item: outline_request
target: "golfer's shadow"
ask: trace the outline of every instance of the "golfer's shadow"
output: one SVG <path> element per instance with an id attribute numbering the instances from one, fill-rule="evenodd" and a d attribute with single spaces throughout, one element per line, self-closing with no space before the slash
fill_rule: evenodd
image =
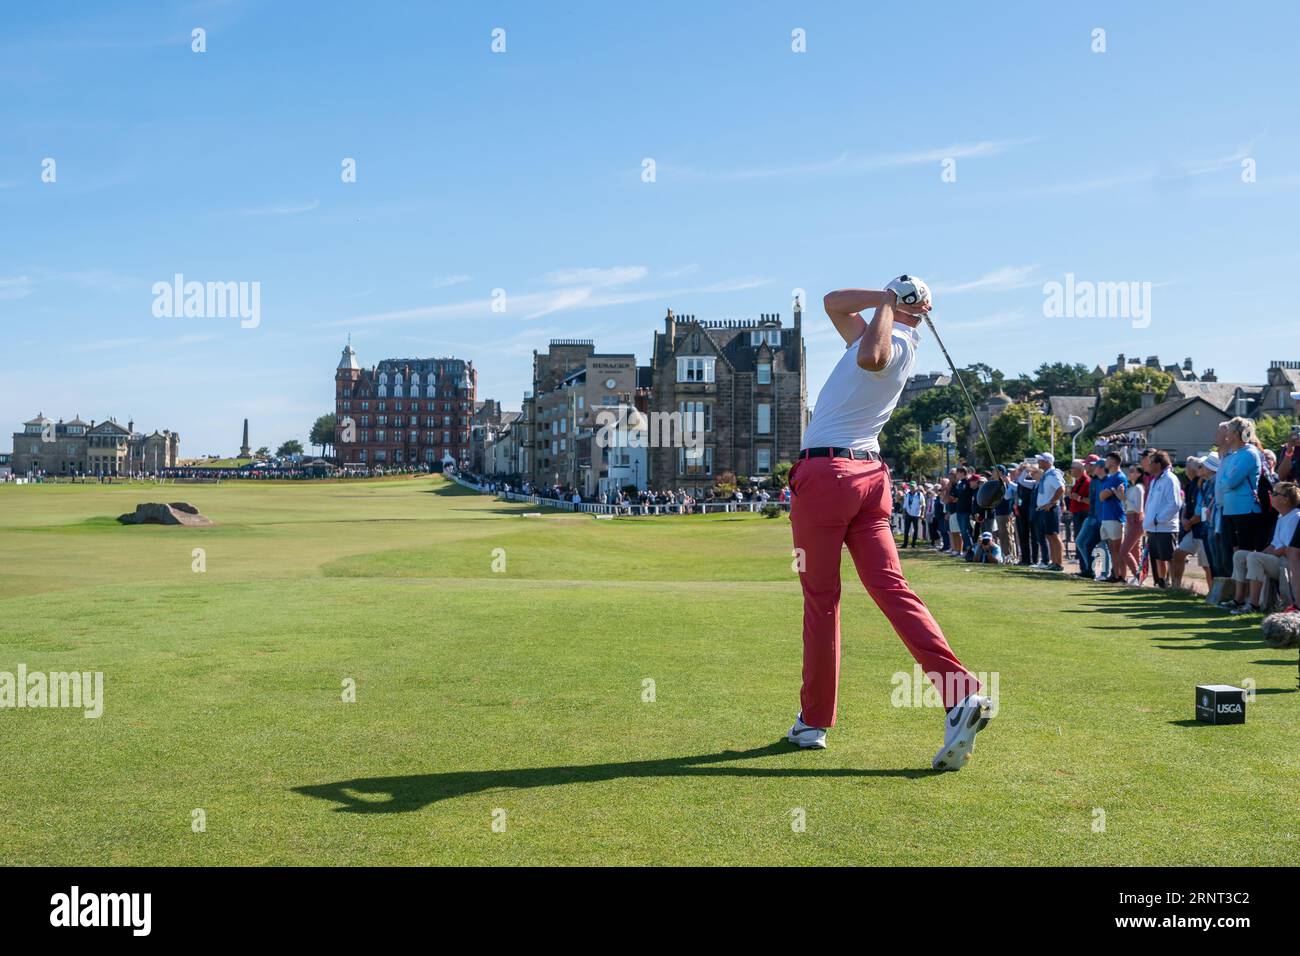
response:
<path id="1" fill-rule="evenodd" d="M 662 759 L 614 763 L 477 771 L 463 771 L 407 776 L 366 778 L 292 788 L 296 793 L 336 803 L 335 812 L 370 813 L 396 813 L 417 811 L 442 800 L 496 791 L 589 783 L 628 778 L 702 776 L 822 778 L 827 777 L 863 778 L 874 777 L 896 777 L 912 779 L 940 776 L 939 772 L 923 769 L 785 768 L 735 767 L 736 761 L 794 752 L 794 746 L 783 740 L 759 748 Z"/>

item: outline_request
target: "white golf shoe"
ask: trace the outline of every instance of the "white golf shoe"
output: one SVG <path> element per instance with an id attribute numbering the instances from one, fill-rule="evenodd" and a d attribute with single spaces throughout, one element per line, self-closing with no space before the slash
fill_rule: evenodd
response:
<path id="1" fill-rule="evenodd" d="M 826 737 L 826 729 L 814 727 L 803 723 L 801 712 L 797 717 L 787 736 L 789 742 L 806 749 L 810 748 L 823 749 L 827 748 Z"/>
<path id="2" fill-rule="evenodd" d="M 974 749 L 976 734 L 985 728 L 992 718 L 992 700 L 987 697 L 971 694 L 953 708 L 946 717 L 944 745 L 932 759 L 932 769 L 958 771 L 965 765 Z"/>

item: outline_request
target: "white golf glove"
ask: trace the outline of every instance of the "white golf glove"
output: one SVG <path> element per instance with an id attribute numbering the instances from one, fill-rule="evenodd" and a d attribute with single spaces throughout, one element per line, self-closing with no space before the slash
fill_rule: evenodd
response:
<path id="1" fill-rule="evenodd" d="M 931 293 L 925 282 L 918 277 L 906 275 L 902 275 L 891 281 L 887 285 L 885 290 L 894 292 L 900 304 L 912 305 L 931 301 Z"/>

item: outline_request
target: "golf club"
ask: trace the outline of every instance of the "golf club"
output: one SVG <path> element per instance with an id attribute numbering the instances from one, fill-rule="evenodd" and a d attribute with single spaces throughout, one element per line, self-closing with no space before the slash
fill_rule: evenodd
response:
<path id="1" fill-rule="evenodd" d="M 982 422 L 977 414 L 973 399 L 964 383 L 960 372 L 952 359 L 940 337 L 929 313 L 923 313 L 923 317 L 960 387 L 972 412 L 973 417 L 978 427 L 990 459 L 990 466 L 997 472 L 999 483 L 1005 486 L 1006 482 L 1006 477 L 996 469 L 996 459 L 989 438 Z"/>

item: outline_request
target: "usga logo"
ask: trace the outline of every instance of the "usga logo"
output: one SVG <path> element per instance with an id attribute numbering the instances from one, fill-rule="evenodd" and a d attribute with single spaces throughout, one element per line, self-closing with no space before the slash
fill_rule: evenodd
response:
<path id="1" fill-rule="evenodd" d="M 1243 713 L 1243 708 L 1241 704 L 1235 703 L 1227 703 L 1217 705 L 1217 713 Z"/>

